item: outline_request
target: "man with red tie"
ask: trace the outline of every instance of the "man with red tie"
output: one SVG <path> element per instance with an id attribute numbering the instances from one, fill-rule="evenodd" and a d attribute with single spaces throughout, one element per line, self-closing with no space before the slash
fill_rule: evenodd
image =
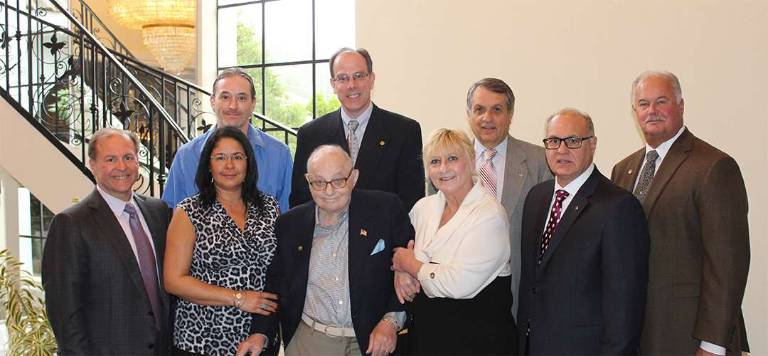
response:
<path id="1" fill-rule="evenodd" d="M 616 354 L 637 354 L 642 326 L 647 281 L 649 240 L 647 226 L 641 205 L 633 195 L 615 185 L 598 171 L 592 162 L 597 142 L 592 121 L 588 114 L 572 109 L 563 109 L 547 119 L 545 145 L 547 162 L 556 178 L 532 187 L 524 204 L 522 230 L 522 269 L 519 296 L 518 325 L 521 353 L 533 355 Z"/>

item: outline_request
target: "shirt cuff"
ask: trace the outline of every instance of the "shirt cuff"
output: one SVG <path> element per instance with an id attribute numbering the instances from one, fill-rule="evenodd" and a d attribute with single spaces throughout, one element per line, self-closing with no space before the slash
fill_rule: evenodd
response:
<path id="1" fill-rule="evenodd" d="M 388 312 L 384 315 L 382 319 L 388 319 L 394 323 L 399 331 L 403 328 L 406 318 L 406 312 L 404 311 L 399 311 L 397 312 Z"/>
<path id="2" fill-rule="evenodd" d="M 726 350 L 724 347 L 711 343 L 702 340 L 700 344 L 700 348 L 705 351 L 718 355 L 726 355 Z"/>

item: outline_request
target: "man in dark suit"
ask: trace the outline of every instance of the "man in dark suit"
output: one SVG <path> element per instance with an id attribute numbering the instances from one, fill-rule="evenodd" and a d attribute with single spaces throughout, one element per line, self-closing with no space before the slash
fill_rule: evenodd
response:
<path id="1" fill-rule="evenodd" d="M 131 188 L 138 177 L 138 138 L 131 132 L 114 129 L 101 129 L 92 136 L 89 147 L 89 164 L 97 182 L 96 189 L 85 199 L 55 216 L 50 226 L 42 262 L 42 277 L 48 314 L 61 355 L 155 355 L 169 353 L 171 331 L 169 300 L 162 283 L 162 260 L 169 217 L 169 210 L 163 201 L 134 194 Z"/>
<path id="2" fill-rule="evenodd" d="M 737 162 L 725 153 L 694 136 L 683 124 L 684 103 L 679 82 L 674 74 L 667 72 L 644 72 L 633 82 L 632 91 L 633 114 L 644 135 L 646 145 L 617 164 L 613 169 L 612 178 L 615 183 L 635 193 L 641 201 L 648 220 L 651 242 L 649 283 L 641 348 L 643 354 L 739 355 L 749 351 L 741 308 L 750 262 L 747 194 Z"/>
<path id="3" fill-rule="evenodd" d="M 415 121 L 404 116 L 384 110 L 373 104 L 371 100 L 371 91 L 374 87 L 375 75 L 372 68 L 372 60 L 367 50 L 343 48 L 334 54 L 330 59 L 331 84 L 341 104 L 341 108 L 303 125 L 298 131 L 291 186 L 290 203 L 292 207 L 308 201 L 311 197 L 305 178 L 307 157 L 317 147 L 324 144 L 334 144 L 343 147 L 352 157 L 354 166 L 359 172 L 357 188 L 386 191 L 398 195 L 408 211 L 424 194 L 424 169 L 421 157 L 422 141 L 420 125 Z"/>
<path id="4" fill-rule="evenodd" d="M 472 85 L 467 92 L 467 118 L 475 139 L 474 145 L 476 156 L 476 165 L 480 178 L 484 180 L 484 187 L 495 186 L 495 190 L 488 192 L 505 207 L 510 223 L 510 239 L 511 253 L 510 258 L 513 300 L 512 312 L 514 316 L 519 305 L 518 296 L 518 289 L 520 277 L 520 256 L 522 213 L 524 201 L 530 189 L 535 185 L 552 178 L 545 159 L 544 148 L 512 137 L 509 132 L 514 112 L 515 97 L 511 89 L 504 81 L 494 78 L 484 78 Z M 494 181 L 489 184 L 487 180 Z"/>
<path id="5" fill-rule="evenodd" d="M 628 192 L 614 185 L 592 164 L 597 140 L 591 118 L 586 114 L 574 109 L 564 109 L 549 118 L 544 142 L 548 164 L 556 178 L 533 187 L 525 200 L 522 229 L 522 276 L 520 286 L 520 305 L 518 315 L 521 352 L 532 355 L 623 354 L 637 354 L 646 293 L 649 240 L 647 226 L 640 203 Z"/>
<path id="6" fill-rule="evenodd" d="M 390 269 L 394 247 L 405 247 L 414 236 L 414 231 L 399 199 L 391 193 L 354 189 L 360 173 L 352 167 L 351 159 L 342 148 L 334 145 L 324 145 L 315 150 L 309 158 L 306 180 L 311 188 L 313 200 L 292 209 L 278 219 L 276 229 L 278 244 L 276 255 L 268 272 L 266 289 L 279 295 L 280 310 L 269 317 L 254 315 L 253 331 L 269 335 L 276 333 L 278 318 L 287 355 L 325 354 L 330 355 L 385 355 L 394 351 L 396 344 L 396 333 L 402 326 L 405 318 L 403 305 L 398 302 L 393 286 L 393 273 Z"/>

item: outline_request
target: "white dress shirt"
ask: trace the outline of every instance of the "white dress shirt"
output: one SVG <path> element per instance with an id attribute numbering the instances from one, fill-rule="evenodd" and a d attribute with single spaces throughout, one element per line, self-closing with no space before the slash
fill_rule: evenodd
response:
<path id="1" fill-rule="evenodd" d="M 663 160 L 666 156 L 673 143 L 674 143 L 683 132 L 685 129 L 684 125 L 673 137 L 666 141 L 662 143 L 657 147 L 653 148 L 646 143 L 645 148 L 646 156 L 649 151 L 654 150 L 657 152 L 658 156 L 656 160 L 654 175 L 658 170 Z M 642 162 L 641 166 L 638 172 L 633 189 L 637 186 L 641 174 L 638 173 L 643 171 L 642 170 L 646 164 L 645 157 Z"/>
<path id="2" fill-rule="evenodd" d="M 373 107 L 373 103 L 370 101 L 368 106 L 360 115 L 355 118 L 353 118 L 347 114 L 343 107 L 340 110 L 341 116 L 343 123 L 343 127 L 345 134 L 345 138 L 349 138 L 349 129 L 348 124 L 350 120 L 354 119 L 358 121 L 358 126 L 355 131 L 358 139 L 361 143 L 371 115 Z"/>
<path id="3" fill-rule="evenodd" d="M 130 218 L 128 213 L 124 211 L 126 205 L 129 203 L 133 204 L 137 212 L 142 227 L 152 247 L 156 261 L 163 256 L 158 257 L 156 253 L 152 236 L 149 230 L 141 210 L 135 202 L 135 197 L 132 195 L 130 202 L 126 202 L 109 194 L 103 190 L 97 185 L 97 189 L 110 208 L 117 219 L 129 242 L 137 262 L 140 266 L 140 263 L 136 248 L 136 243 L 132 234 L 129 222 Z"/>
<path id="4" fill-rule="evenodd" d="M 564 187 L 560 186 L 555 178 L 554 189 L 548 211 L 549 212 L 551 211 L 555 201 L 556 194 L 558 190 L 565 190 L 569 195 L 563 200 L 560 215 L 556 224 L 558 223 L 560 219 L 564 216 L 570 203 L 583 185 L 592 173 L 595 167 L 593 162 L 589 167 L 576 178 L 570 182 Z M 545 220 L 545 224 L 542 228 L 542 235 L 545 230 L 549 220 L 549 214 Z"/>

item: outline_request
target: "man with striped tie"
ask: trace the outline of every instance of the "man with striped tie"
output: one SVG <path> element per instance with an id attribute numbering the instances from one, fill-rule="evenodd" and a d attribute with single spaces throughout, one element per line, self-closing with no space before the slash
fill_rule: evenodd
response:
<path id="1" fill-rule="evenodd" d="M 523 204 L 528 192 L 534 185 L 553 178 L 546 163 L 543 148 L 514 138 L 508 133 L 514 112 L 515 97 L 511 89 L 504 81 L 494 78 L 485 78 L 476 82 L 469 88 L 466 101 L 468 122 L 475 138 L 476 164 L 478 175 L 491 195 L 504 206 L 509 219 L 510 227 L 512 283 L 511 287 L 513 298 L 512 314 L 515 315 L 518 307 L 518 288 L 520 277 L 520 253 L 522 213 Z"/>

